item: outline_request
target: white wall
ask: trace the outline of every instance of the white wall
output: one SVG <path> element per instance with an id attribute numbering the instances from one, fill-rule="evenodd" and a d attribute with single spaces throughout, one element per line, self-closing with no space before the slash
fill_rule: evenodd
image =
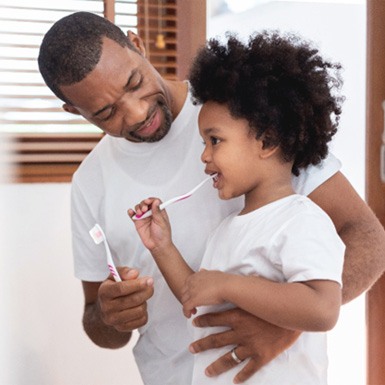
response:
<path id="1" fill-rule="evenodd" d="M 102 349 L 93 344 L 86 336 L 82 329 L 81 321 L 83 305 L 83 296 L 80 282 L 74 278 L 73 273 L 70 233 L 70 184 L 15 184 L 13 185 L 0 185 L 0 305 L 0 385 L 142 385 L 133 359 L 130 346 L 115 351 Z"/>
<path id="2" fill-rule="evenodd" d="M 343 162 L 343 170 L 357 190 L 363 196 L 364 188 L 365 102 L 366 5 L 362 4 L 349 4 L 331 0 L 318 2 L 284 1 L 275 1 L 261 0 L 262 4 L 247 11 L 236 14 L 226 14 L 212 18 L 208 20 L 208 37 L 219 36 L 224 36 L 226 31 L 236 31 L 239 36 L 246 39 L 252 32 L 267 29 L 274 29 L 297 33 L 307 40 L 313 41 L 320 49 L 321 53 L 324 57 L 341 63 L 345 69 L 342 73 L 344 80 L 343 93 L 347 99 L 343 106 L 343 115 L 338 133 L 333 141 L 332 147 L 333 151 Z"/>
<path id="3" fill-rule="evenodd" d="M 345 5 L 333 0 L 316 2 L 276 1 L 261 0 L 261 4 L 250 10 L 236 14 L 227 14 L 211 18 L 208 22 L 208 37 L 223 36 L 227 30 L 237 31 L 239 37 L 246 38 L 255 30 L 274 29 L 298 33 L 304 38 L 315 42 L 319 47 L 323 56 L 339 62 L 345 67 L 342 75 L 344 79 L 343 93 L 346 97 L 339 131 L 332 144 L 332 151 L 343 163 L 342 170 L 362 197 L 364 197 L 365 169 L 365 61 L 366 39 L 366 7 L 363 0 L 358 4 L 348 4 L 348 0 L 344 0 Z M 365 318 L 364 295 L 349 304 L 343 306 L 337 326 L 329 334 L 329 385 L 363 385 L 365 381 Z"/>

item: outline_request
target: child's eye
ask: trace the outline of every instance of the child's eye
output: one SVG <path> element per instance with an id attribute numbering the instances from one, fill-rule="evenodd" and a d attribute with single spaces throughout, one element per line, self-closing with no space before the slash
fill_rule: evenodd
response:
<path id="1" fill-rule="evenodd" d="M 215 137 L 210 137 L 210 141 L 212 145 L 217 145 L 220 141 L 221 140 Z"/>

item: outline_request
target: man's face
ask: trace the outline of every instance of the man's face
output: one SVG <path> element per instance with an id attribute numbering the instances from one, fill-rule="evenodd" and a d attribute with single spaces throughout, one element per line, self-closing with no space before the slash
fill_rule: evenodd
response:
<path id="1" fill-rule="evenodd" d="M 172 123 L 171 102 L 171 95 L 164 81 L 149 62 L 141 54 L 126 47 L 122 47 L 112 40 L 105 38 L 103 42 L 103 48 L 100 60 L 96 67 L 81 81 L 72 85 L 60 87 L 62 91 L 72 104 L 63 106 L 67 111 L 80 114 L 90 122 L 100 128 L 106 133 L 112 136 L 121 137 L 134 142 L 153 142 L 161 140 L 168 132 Z"/>

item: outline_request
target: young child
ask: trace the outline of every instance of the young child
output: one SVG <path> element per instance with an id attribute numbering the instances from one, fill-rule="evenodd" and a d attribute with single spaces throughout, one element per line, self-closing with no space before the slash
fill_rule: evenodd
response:
<path id="1" fill-rule="evenodd" d="M 332 328 L 337 321 L 341 302 L 341 282 L 344 248 L 329 217 L 309 199 L 294 193 L 292 187 L 292 174 L 298 175 L 299 169 L 318 164 L 327 154 L 328 144 L 337 129 L 342 98 L 335 96 L 332 91 L 339 88 L 338 65 L 324 61 L 315 48 L 293 36 L 281 36 L 275 32 L 264 32 L 252 36 L 246 45 L 230 34 L 225 45 L 213 39 L 199 53 L 192 67 L 190 78 L 193 96 L 202 106 L 199 117 L 199 129 L 205 145 L 202 157 L 207 175 L 217 173 L 213 184 L 222 200 L 244 195 L 244 206 L 241 212 L 231 215 L 223 221 L 209 239 L 199 272 L 194 272 L 186 263 L 173 243 L 167 212 L 159 210 L 160 199 L 148 198 L 129 211 L 129 215 L 142 214 L 150 209 L 154 212 L 151 217 L 134 222 L 143 243 L 150 251 L 169 286 L 183 306 L 186 317 L 236 306 L 268 322 L 284 328 L 302 331 L 296 343 L 252 376 L 245 384 L 290 385 L 323 385 L 327 383 L 326 331 Z M 240 366 L 215 378 L 205 376 L 205 367 L 219 356 L 218 352 L 208 351 L 195 355 L 193 385 L 231 383 Z M 241 346 L 235 347 L 231 352 L 232 359 L 243 366 L 247 366 L 247 357 L 243 356 Z M 193 328 L 194 340 L 205 337 L 205 329 Z"/>

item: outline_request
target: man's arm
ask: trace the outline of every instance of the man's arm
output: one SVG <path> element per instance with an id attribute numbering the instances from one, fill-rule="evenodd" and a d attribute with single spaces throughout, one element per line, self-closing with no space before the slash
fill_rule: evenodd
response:
<path id="1" fill-rule="evenodd" d="M 83 326 L 85 331 L 91 340 L 100 347 L 114 349 L 119 348 L 127 344 L 131 337 L 132 331 L 146 324 L 148 318 L 146 301 L 153 295 L 152 279 L 147 277 L 142 277 L 138 278 L 138 272 L 135 270 L 130 270 L 126 268 L 119 268 L 119 272 L 124 282 L 115 282 L 111 279 L 108 279 L 103 282 L 82 282 L 85 299 L 85 305 L 83 319 Z"/>
<path id="2" fill-rule="evenodd" d="M 338 172 L 311 193 L 309 197 L 327 212 L 333 221 L 340 236 L 346 245 L 345 260 L 343 275 L 343 304 L 348 302 L 370 288 L 381 275 L 385 268 L 385 231 L 374 214 L 349 183 L 342 173 Z M 299 336 L 299 332 L 286 330 L 269 324 L 239 309 L 234 309 L 216 314 L 212 313 L 195 318 L 195 323 L 197 327 L 225 326 L 230 327 L 229 331 L 208 336 L 191 344 L 190 350 L 196 353 L 215 348 L 230 345 L 236 345 L 238 357 L 249 360 L 247 364 L 236 376 L 237 383 L 241 383 L 250 377 L 264 365 L 269 362 L 293 344 Z M 231 356 L 229 347 L 229 352 L 207 367 L 207 371 L 210 376 L 216 376 L 228 370 L 237 365 Z"/>
<path id="3" fill-rule="evenodd" d="M 381 224 L 372 211 L 360 197 L 342 173 L 338 172 L 308 196 L 317 204 L 331 217 L 339 235 L 346 245 L 345 259 L 343 273 L 343 303 L 347 303 L 369 289 L 382 274 L 385 268 L 385 231 Z"/>

